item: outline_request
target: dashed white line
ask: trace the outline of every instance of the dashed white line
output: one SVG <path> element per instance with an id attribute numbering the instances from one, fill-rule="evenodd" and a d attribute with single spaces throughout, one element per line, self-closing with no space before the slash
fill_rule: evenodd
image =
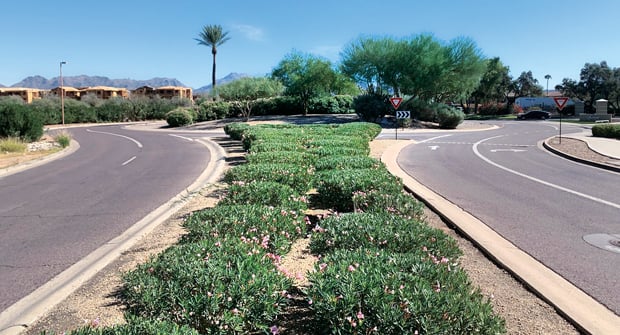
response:
<path id="1" fill-rule="evenodd" d="M 123 163 L 122 162 L 122 166 L 124 166 L 130 163 L 137 158 L 135 157 L 137 156 L 133 156 L 133 157 Z"/>

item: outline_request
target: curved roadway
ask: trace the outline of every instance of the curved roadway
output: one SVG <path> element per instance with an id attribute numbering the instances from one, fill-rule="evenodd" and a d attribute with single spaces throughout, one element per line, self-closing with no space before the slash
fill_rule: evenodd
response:
<path id="1" fill-rule="evenodd" d="M 481 132 L 468 132 L 405 134 L 399 136 L 417 140 L 418 144 L 405 147 L 397 157 L 400 167 L 423 184 L 479 219 L 498 233 L 618 314 L 620 310 L 620 254 L 585 242 L 584 236 L 595 234 L 620 234 L 620 174 L 576 163 L 550 154 L 540 147 L 541 140 L 558 134 L 557 124 L 548 122 L 505 122 L 498 129 Z M 563 131 L 574 132 L 583 130 L 577 126 L 565 124 Z"/>
<path id="2" fill-rule="evenodd" d="M 210 159 L 210 153 L 204 145 L 192 139 L 159 132 L 130 131 L 120 126 L 99 126 L 87 128 L 73 128 L 68 130 L 81 146 L 75 153 L 38 167 L 0 178 L 0 312 L 5 309 L 96 249 L 116 237 L 157 208 L 187 188 L 202 174 Z"/>

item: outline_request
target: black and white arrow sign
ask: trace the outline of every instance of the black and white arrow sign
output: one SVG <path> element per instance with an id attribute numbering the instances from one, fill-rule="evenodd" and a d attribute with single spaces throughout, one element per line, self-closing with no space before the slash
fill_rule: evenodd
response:
<path id="1" fill-rule="evenodd" d="M 410 118 L 410 111 L 396 111 L 396 118 L 399 119 Z"/>

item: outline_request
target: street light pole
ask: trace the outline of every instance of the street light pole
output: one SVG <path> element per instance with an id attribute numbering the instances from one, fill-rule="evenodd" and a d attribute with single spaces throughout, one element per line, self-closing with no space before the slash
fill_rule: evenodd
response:
<path id="1" fill-rule="evenodd" d="M 68 63 L 65 61 L 61 61 L 60 64 L 60 85 L 61 105 L 61 113 L 62 125 L 65 125 L 64 108 L 64 93 L 63 82 L 62 69 L 62 65 Z"/>

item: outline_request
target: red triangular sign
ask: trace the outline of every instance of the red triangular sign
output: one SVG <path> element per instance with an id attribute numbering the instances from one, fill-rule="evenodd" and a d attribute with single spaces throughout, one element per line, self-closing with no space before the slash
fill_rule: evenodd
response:
<path id="1" fill-rule="evenodd" d="M 391 103 L 394 108 L 394 109 L 398 109 L 403 99 L 404 98 L 398 97 L 394 97 L 390 98 L 390 100 Z"/>
<path id="2" fill-rule="evenodd" d="M 554 100 L 556 105 L 560 111 L 565 107 L 567 102 L 570 99 L 567 97 L 554 97 Z"/>

